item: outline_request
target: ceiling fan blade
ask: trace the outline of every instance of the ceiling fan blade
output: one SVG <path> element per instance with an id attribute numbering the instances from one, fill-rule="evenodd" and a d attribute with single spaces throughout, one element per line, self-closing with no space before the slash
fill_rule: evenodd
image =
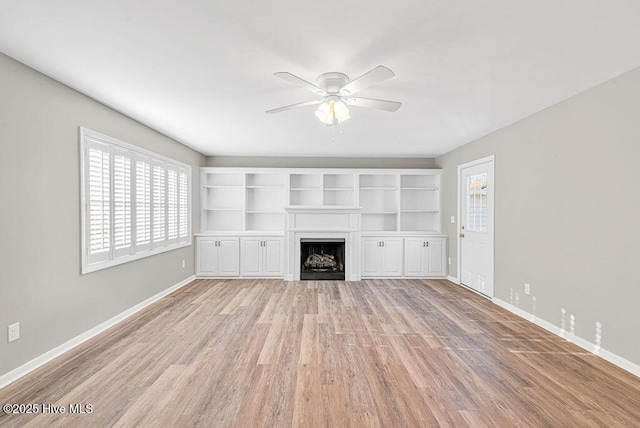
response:
<path id="1" fill-rule="evenodd" d="M 322 98 L 321 100 L 316 100 L 299 103 L 281 107 L 265 111 L 269 114 L 277 113 L 291 109 L 308 106 L 320 104 L 322 102 Z"/>
<path id="2" fill-rule="evenodd" d="M 324 90 L 317 86 L 307 81 L 288 72 L 278 72 L 273 75 L 278 77 L 290 83 L 297 85 L 313 92 L 317 94 L 324 95 Z"/>
<path id="3" fill-rule="evenodd" d="M 360 91 L 395 76 L 395 75 L 391 70 L 386 67 L 379 65 L 373 69 L 344 86 L 340 91 L 343 94 L 350 95 Z"/>
<path id="4" fill-rule="evenodd" d="M 347 104 L 353 106 L 369 108 L 387 111 L 390 112 L 395 112 L 401 107 L 402 103 L 394 101 L 382 100 L 366 98 L 343 98 L 343 101 Z"/>

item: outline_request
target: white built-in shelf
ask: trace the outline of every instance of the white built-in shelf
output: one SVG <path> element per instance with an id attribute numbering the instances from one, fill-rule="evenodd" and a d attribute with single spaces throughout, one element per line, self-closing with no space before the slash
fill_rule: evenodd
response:
<path id="1" fill-rule="evenodd" d="M 362 187 L 361 185 L 360 190 L 398 190 L 398 188 L 396 187 Z"/>
<path id="2" fill-rule="evenodd" d="M 421 190 L 432 191 L 436 191 L 440 189 L 436 187 L 404 187 L 400 189 L 403 190 Z"/>
<path id="3" fill-rule="evenodd" d="M 244 211 L 244 209 L 242 208 L 205 208 L 202 210 L 207 211 Z"/>
<path id="4" fill-rule="evenodd" d="M 229 233 L 236 231 L 240 233 L 267 231 L 274 233 L 284 232 L 286 216 L 284 206 L 298 207 L 329 208 L 361 207 L 361 232 L 404 233 L 438 233 L 441 229 L 440 198 L 441 177 L 439 170 L 346 169 L 230 168 L 206 168 L 201 168 L 201 232 L 205 234 L 220 232 Z"/>
<path id="5" fill-rule="evenodd" d="M 363 211 L 362 214 L 382 215 L 394 215 L 399 214 L 395 211 Z"/>

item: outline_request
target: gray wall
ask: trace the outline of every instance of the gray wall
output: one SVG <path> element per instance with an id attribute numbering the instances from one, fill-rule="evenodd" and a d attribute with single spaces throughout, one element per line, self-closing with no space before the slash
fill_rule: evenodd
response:
<path id="1" fill-rule="evenodd" d="M 0 371 L 1 375 L 190 276 L 194 274 L 194 250 L 191 246 L 80 276 L 79 126 L 83 126 L 191 165 L 193 169 L 192 200 L 194 233 L 199 226 L 198 168 L 206 162 L 204 156 L 85 96 L 5 56 L 0 54 L 0 350 Z M 21 339 L 8 345 L 6 338 L 6 325 L 20 321 Z M 181 267 L 182 259 L 186 260 L 186 268 Z"/>
<path id="2" fill-rule="evenodd" d="M 640 280 L 636 276 L 640 255 L 640 201 L 638 164 L 640 160 L 640 68 L 628 73 L 437 158 L 436 165 L 444 170 L 443 203 L 444 231 L 449 235 L 450 274 L 456 277 L 456 227 L 447 220 L 456 213 L 457 165 L 495 153 L 495 296 L 562 328 L 562 308 L 566 310 L 565 327 L 569 331 L 571 314 L 575 316 L 575 334 L 596 344 L 596 322 L 602 323 L 602 347 L 640 365 L 640 309 Z M 531 284 L 531 296 L 523 295 L 525 281 Z"/>
<path id="3" fill-rule="evenodd" d="M 213 156 L 207 157 L 207 166 L 214 167 L 278 167 L 301 168 L 410 168 L 415 169 L 435 167 L 435 159 L 429 158 L 399 158 L 343 157 L 255 157 Z"/>

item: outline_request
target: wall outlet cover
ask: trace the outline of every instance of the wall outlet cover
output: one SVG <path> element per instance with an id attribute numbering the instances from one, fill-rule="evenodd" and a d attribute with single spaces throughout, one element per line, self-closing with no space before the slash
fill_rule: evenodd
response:
<path id="1" fill-rule="evenodd" d="M 530 295 L 530 284 L 526 283 L 524 285 L 524 291 L 526 295 Z"/>
<path id="2" fill-rule="evenodd" d="M 19 339 L 20 337 L 20 327 L 19 322 L 15 323 L 8 326 L 8 335 L 7 339 L 9 343 Z"/>

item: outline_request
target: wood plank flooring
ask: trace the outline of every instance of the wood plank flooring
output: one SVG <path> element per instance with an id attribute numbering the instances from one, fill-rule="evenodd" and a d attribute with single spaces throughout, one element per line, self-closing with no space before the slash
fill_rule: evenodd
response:
<path id="1" fill-rule="evenodd" d="M 475 294 L 444 280 L 382 280 L 354 282 L 285 282 L 278 280 L 198 280 L 0 391 L 0 403 L 92 404 L 93 414 L 0 415 L 0 426 L 107 426 L 130 427 L 159 426 L 377 427 L 486 426 L 498 427 L 519 426 L 640 426 L 640 379 L 506 311 Z"/>

